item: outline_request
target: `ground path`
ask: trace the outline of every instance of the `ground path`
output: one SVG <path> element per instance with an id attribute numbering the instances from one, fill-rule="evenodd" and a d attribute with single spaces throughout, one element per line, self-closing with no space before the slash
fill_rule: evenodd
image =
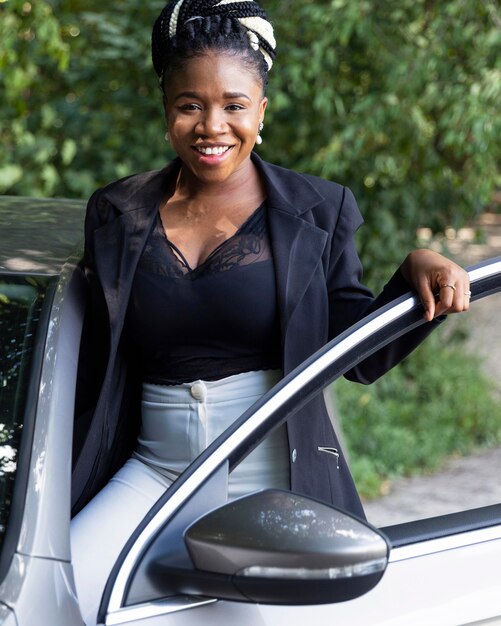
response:
<path id="1" fill-rule="evenodd" d="M 501 502 L 501 447 L 481 451 L 468 457 L 449 460 L 438 474 L 399 479 L 392 484 L 388 495 L 364 504 L 369 520 L 377 526 L 383 526 Z M 468 317 L 468 325 L 471 329 L 467 349 L 481 356 L 484 369 L 496 382 L 501 380 L 501 325 L 499 312 L 501 308 L 501 293 L 472 304 Z M 457 232 L 448 231 L 444 240 L 450 252 L 466 266 L 487 258 L 501 255 L 501 215 L 488 213 L 482 216 L 479 225 L 485 236 L 485 242 L 475 244 L 475 233 L 473 229 L 463 229 Z"/>

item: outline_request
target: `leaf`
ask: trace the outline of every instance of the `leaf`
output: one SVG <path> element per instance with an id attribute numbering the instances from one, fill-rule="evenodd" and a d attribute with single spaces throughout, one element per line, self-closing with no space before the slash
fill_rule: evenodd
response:
<path id="1" fill-rule="evenodd" d="M 63 164 L 67 166 L 72 162 L 76 154 L 77 150 L 77 146 L 76 142 L 72 139 L 66 139 L 63 144 L 61 151 L 61 156 Z"/>
<path id="2" fill-rule="evenodd" d="M 14 186 L 17 183 L 22 179 L 23 171 L 21 167 L 17 165 L 6 165 L 0 168 L 0 192 L 4 193 Z"/>

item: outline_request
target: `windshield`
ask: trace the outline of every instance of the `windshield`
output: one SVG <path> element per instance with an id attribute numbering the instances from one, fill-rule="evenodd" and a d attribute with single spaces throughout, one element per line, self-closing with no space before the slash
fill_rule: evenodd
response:
<path id="1" fill-rule="evenodd" d="M 2 276 L 0 280 L 0 550 L 3 544 L 8 523 L 24 420 L 27 395 L 32 365 L 34 342 L 40 318 L 40 314 L 47 286 L 47 279 L 38 277 Z"/>

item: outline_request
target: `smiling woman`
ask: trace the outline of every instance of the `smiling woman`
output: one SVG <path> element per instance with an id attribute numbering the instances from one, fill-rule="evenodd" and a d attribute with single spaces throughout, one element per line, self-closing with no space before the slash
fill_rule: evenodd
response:
<path id="1" fill-rule="evenodd" d="M 233 236 L 241 225 L 263 201 L 266 195 L 250 157 L 263 119 L 267 101 L 262 95 L 262 85 L 240 60 L 223 53 L 208 52 L 204 57 L 188 59 L 182 73 L 178 72 L 166 86 L 164 102 L 170 142 L 184 163 L 175 190 L 161 208 L 162 222 L 171 242 L 184 252 L 192 267 L 199 265 L 221 241 Z M 192 218 L 188 229 L 186 225 L 187 211 Z M 197 91 L 187 91 L 190 85 L 197 85 Z"/>
<path id="2" fill-rule="evenodd" d="M 250 175 L 254 168 L 249 158 L 264 118 L 267 100 L 263 95 L 263 84 L 239 59 L 223 53 L 207 52 L 204 56 L 191 58 L 185 64 L 183 73 L 177 72 L 165 87 L 165 113 L 171 144 L 183 161 L 193 180 L 185 183 L 194 185 L 207 184 L 228 185 L 230 193 L 247 195 L 246 188 L 252 193 L 257 181 Z M 188 90 L 192 85 L 197 85 L 196 91 Z"/>
<path id="3" fill-rule="evenodd" d="M 179 157 L 162 170 L 135 175 L 113 183 L 93 194 L 87 209 L 83 266 L 92 296 L 82 351 L 74 468 L 74 520 L 72 526 L 72 548 L 77 588 L 87 625 L 95 623 L 98 602 L 112 566 L 131 533 L 157 499 L 202 451 L 270 388 L 326 342 L 369 313 L 414 286 L 419 291 L 429 322 L 350 370 L 348 377 L 370 383 L 401 360 L 436 326 L 435 316 L 468 309 L 468 276 L 461 268 L 433 252 L 420 250 L 410 254 L 377 299 L 361 283 L 362 270 L 354 245 L 354 232 L 363 223 L 351 191 L 340 185 L 263 162 L 252 150 L 260 142 L 267 102 L 265 89 L 274 59 L 275 39 L 265 13 L 255 1 L 213 0 L 178 0 L 168 4 L 154 24 L 152 42 L 153 63 L 162 89 L 168 138 Z M 231 499 L 264 487 L 286 488 L 322 499 L 363 517 L 363 511 L 344 456 L 320 396 L 299 411 L 257 447 L 230 476 L 228 494 Z"/>

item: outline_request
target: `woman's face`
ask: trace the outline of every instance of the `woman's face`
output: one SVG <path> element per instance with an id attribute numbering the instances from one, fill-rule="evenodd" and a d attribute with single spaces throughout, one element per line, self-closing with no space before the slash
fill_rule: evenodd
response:
<path id="1" fill-rule="evenodd" d="M 200 182 L 209 184 L 226 182 L 236 174 L 244 172 L 250 165 L 250 154 L 254 146 L 258 132 L 259 124 L 263 120 L 267 101 L 263 96 L 261 83 L 238 57 L 210 51 L 206 55 L 189 59 L 179 71 L 175 72 L 165 87 L 164 104 L 166 118 L 171 144 L 185 165 Z"/>

